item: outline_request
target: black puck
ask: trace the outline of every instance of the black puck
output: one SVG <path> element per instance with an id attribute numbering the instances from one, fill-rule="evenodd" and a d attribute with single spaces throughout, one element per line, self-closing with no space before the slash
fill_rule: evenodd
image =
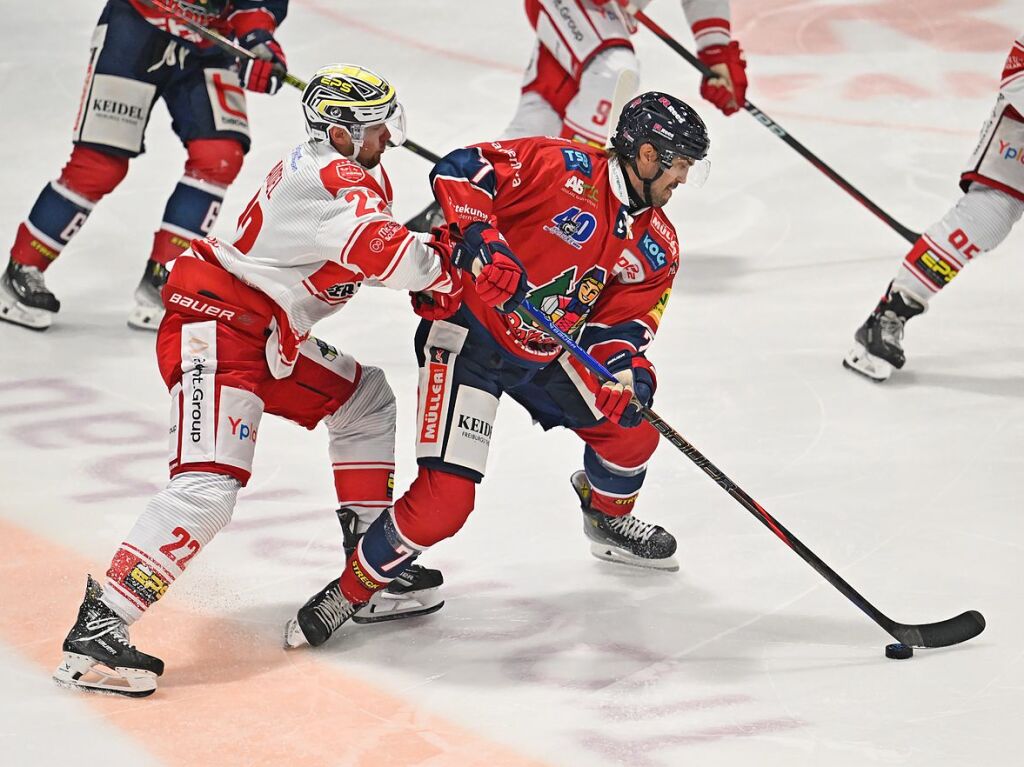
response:
<path id="1" fill-rule="evenodd" d="M 907 645 L 900 643 L 893 643 L 895 644 L 890 644 L 885 647 L 885 657 L 892 659 L 908 659 L 913 657 L 913 648 Z"/>

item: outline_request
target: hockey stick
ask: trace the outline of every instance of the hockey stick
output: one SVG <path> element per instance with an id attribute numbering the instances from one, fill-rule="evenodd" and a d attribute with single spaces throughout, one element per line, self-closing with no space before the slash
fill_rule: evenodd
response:
<path id="1" fill-rule="evenodd" d="M 175 9 L 158 0 L 140 0 L 144 5 L 164 13 L 180 22 L 206 40 L 226 52 L 239 58 L 254 60 L 260 57 L 226 37 L 181 14 Z M 441 157 L 410 139 L 406 138 L 401 146 L 435 164 L 440 161 Z M 300 91 L 304 91 L 307 86 L 307 82 L 290 73 L 286 72 L 282 80 Z"/>
<path id="2" fill-rule="evenodd" d="M 903 644 L 921 648 L 943 647 L 960 643 L 979 635 L 985 629 L 985 620 L 980 612 L 972 610 L 941 622 L 925 624 L 904 624 L 892 620 L 877 609 L 756 502 L 650 408 L 642 406 L 643 417 L 663 436 L 754 516 L 834 587 L 891 636 Z M 528 301 L 524 301 L 522 307 L 544 331 L 604 382 L 617 381 L 610 371 L 585 351 L 568 335 L 553 325 L 548 318 Z"/>
<path id="3" fill-rule="evenodd" d="M 837 172 L 803 145 L 771 118 L 747 99 L 743 106 L 755 119 L 802 156 L 907 241 L 913 245 L 921 235 L 902 225 L 847 181 Z M 690 64 L 702 73 L 704 79 L 719 77 L 692 53 L 644 13 L 630 5 L 626 10 Z"/>

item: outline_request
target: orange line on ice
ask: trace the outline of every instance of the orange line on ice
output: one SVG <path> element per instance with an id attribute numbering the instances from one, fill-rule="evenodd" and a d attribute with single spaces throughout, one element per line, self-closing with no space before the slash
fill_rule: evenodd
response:
<path id="1" fill-rule="evenodd" d="M 198 763 L 227 765 L 338 764 L 359 766 L 384 763 L 422 767 L 462 767 L 475 764 L 497 767 L 543 767 L 543 763 L 533 760 L 345 673 L 320 659 L 310 648 L 289 652 L 229 620 L 207 617 L 161 604 L 133 630 L 133 642 L 167 661 L 167 669 L 154 696 L 139 700 L 67 692 L 92 706 L 110 725 L 121 729 L 166 764 Z M 49 675 L 60 661 L 60 645 L 74 618 L 90 563 L 75 553 L 0 518 L 0 638 L 39 667 L 39 673 Z"/>

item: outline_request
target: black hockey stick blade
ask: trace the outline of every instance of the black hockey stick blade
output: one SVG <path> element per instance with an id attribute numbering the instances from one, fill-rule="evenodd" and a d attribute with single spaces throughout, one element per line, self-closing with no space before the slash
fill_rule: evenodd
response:
<path id="1" fill-rule="evenodd" d="M 950 646 L 964 642 L 982 633 L 986 626 L 985 618 L 979 611 L 971 610 L 949 619 L 934 623 L 914 625 L 894 623 L 887 629 L 891 635 L 901 643 L 918 648 L 934 648 Z"/>

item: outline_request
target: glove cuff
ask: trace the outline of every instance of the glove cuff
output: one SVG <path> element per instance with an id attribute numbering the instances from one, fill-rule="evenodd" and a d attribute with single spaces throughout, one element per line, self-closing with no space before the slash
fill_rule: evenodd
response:
<path id="1" fill-rule="evenodd" d="M 731 39 L 731 27 L 729 19 L 718 17 L 711 17 L 696 21 L 691 26 L 694 38 L 698 51 L 698 55 L 702 54 L 704 50 L 710 47 L 723 46 L 727 45 Z"/>
<path id="2" fill-rule="evenodd" d="M 276 18 L 266 10 L 258 9 L 252 10 L 239 10 L 230 15 L 228 19 L 235 36 L 239 40 L 251 32 L 257 30 L 262 30 L 271 35 L 276 31 L 277 24 Z"/>
<path id="3" fill-rule="evenodd" d="M 727 44 L 720 44 L 712 45 L 699 51 L 698 56 L 701 62 L 708 66 L 718 65 L 716 64 L 736 65 L 745 68 L 746 63 L 742 55 L 742 49 L 737 41 L 732 41 Z"/>
<path id="4" fill-rule="evenodd" d="M 650 387 L 652 395 L 657 386 L 655 367 L 643 354 L 633 353 L 623 349 L 609 357 L 605 364 L 609 372 L 616 373 L 628 369 L 632 371 L 635 382 L 642 380 Z"/>

